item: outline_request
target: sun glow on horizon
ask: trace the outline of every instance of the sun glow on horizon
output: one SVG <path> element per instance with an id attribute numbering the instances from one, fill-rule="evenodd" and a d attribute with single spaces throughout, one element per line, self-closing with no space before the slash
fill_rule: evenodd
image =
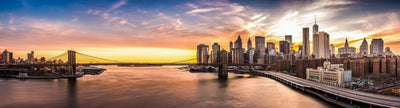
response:
<path id="1" fill-rule="evenodd" d="M 167 63 L 180 61 L 185 60 L 192 59 L 196 57 L 196 50 L 182 49 L 164 48 L 142 47 L 118 47 L 116 48 L 96 48 L 78 49 L 74 51 L 78 51 L 77 52 L 97 57 L 120 62 L 131 62 L 152 63 Z M 45 50 L 35 50 L 35 57 L 39 59 L 41 57 L 45 57 L 48 59 L 64 53 L 67 51 Z M 20 58 L 26 58 L 26 53 L 31 52 L 29 51 L 14 51 L 15 55 L 14 56 L 14 58 L 22 57 Z M 77 56 L 77 62 L 90 62 L 92 61 L 85 60 L 80 60 L 81 56 Z M 59 58 L 63 60 L 66 59 L 66 56 L 62 57 Z M 191 63 L 195 62 L 195 60 L 191 60 L 193 61 L 188 61 Z"/>

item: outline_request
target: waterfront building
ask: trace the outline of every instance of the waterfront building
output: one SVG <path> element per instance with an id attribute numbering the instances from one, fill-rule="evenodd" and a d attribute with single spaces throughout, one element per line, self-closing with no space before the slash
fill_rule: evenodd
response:
<path id="1" fill-rule="evenodd" d="M 382 43 L 384 43 L 382 39 L 380 38 L 376 39 L 372 39 L 370 47 L 370 54 L 375 56 L 378 55 L 382 55 L 383 53 L 384 44 Z"/>
<path id="2" fill-rule="evenodd" d="M 279 41 L 279 44 L 280 52 L 284 54 L 289 54 L 290 48 L 289 49 L 290 43 L 289 45 L 288 41 L 284 40 L 285 41 Z"/>
<path id="3" fill-rule="evenodd" d="M 310 54 L 310 46 L 309 42 L 310 44 L 309 39 L 309 28 L 307 27 L 305 28 L 303 28 L 303 38 L 302 49 L 303 47 L 302 52 L 302 57 L 308 57 Z"/>
<path id="4" fill-rule="evenodd" d="M 209 57 L 208 53 L 209 47 L 208 45 L 200 44 L 197 46 L 197 63 L 208 63 L 208 55 Z"/>
<path id="5" fill-rule="evenodd" d="M 366 40 L 366 39 L 365 37 L 361 45 L 360 46 L 360 55 L 363 56 L 367 56 L 368 54 L 368 44 Z"/>
<path id="6" fill-rule="evenodd" d="M 309 80 L 315 81 L 321 83 L 328 84 L 326 85 L 338 86 L 343 87 L 350 84 L 351 80 L 351 76 L 352 74 L 350 70 L 346 70 L 346 72 L 343 67 L 343 64 L 330 64 L 330 62 L 329 61 L 325 61 L 323 65 L 323 67 L 318 67 L 317 69 L 309 68 L 306 69 L 306 79 Z"/>
<path id="7" fill-rule="evenodd" d="M 220 45 L 217 44 L 219 43 L 214 43 L 212 46 L 212 63 L 218 63 L 218 58 L 219 60 L 218 56 L 220 51 Z"/>
<path id="8" fill-rule="evenodd" d="M 28 53 L 27 56 L 27 62 L 30 63 L 34 63 L 34 51 L 31 51 L 31 53 Z"/>
<path id="9" fill-rule="evenodd" d="M 11 63 L 15 63 L 15 59 L 13 57 L 13 52 L 9 52 L 9 62 Z"/>
<path id="10" fill-rule="evenodd" d="M 41 63 L 45 63 L 46 61 L 45 57 L 41 57 L 40 60 Z"/>
<path id="11" fill-rule="evenodd" d="M 327 58 L 331 57 L 328 55 L 330 55 L 329 50 L 329 34 L 325 32 L 319 32 L 319 33 L 314 35 L 313 38 L 313 54 L 315 57 L 316 58 Z"/>
<path id="12" fill-rule="evenodd" d="M 251 48 L 247 50 L 246 55 L 247 55 L 246 58 L 247 62 L 245 63 L 252 64 L 253 64 L 253 61 L 255 60 L 253 60 L 255 52 L 254 48 L 249 47 Z"/>
<path id="13" fill-rule="evenodd" d="M 243 64 L 244 62 L 244 49 L 242 48 L 233 48 L 233 50 L 232 55 L 233 53 L 232 57 L 233 55 L 232 62 L 235 64 Z"/>
<path id="14" fill-rule="evenodd" d="M 338 54 L 342 57 L 349 57 L 350 55 L 350 57 L 355 55 L 356 51 L 356 48 L 354 47 L 349 47 L 348 41 L 346 37 L 346 39 L 344 47 L 339 48 L 338 50 Z"/>
<path id="15" fill-rule="evenodd" d="M 255 51 L 257 56 L 256 59 L 258 64 L 262 64 L 264 63 L 265 49 L 265 37 L 261 36 L 256 36 L 255 39 Z"/>
<path id="16" fill-rule="evenodd" d="M 4 63 L 9 63 L 10 60 L 9 51 L 6 50 L 8 49 L 5 49 L 2 54 L 3 58 L 4 59 L 2 59 Z"/>

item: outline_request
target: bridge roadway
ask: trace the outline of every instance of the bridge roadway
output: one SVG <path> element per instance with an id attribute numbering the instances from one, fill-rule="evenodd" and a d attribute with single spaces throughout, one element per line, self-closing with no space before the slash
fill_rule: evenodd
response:
<path id="1" fill-rule="evenodd" d="M 365 92 L 357 91 L 344 88 L 341 88 L 327 85 L 307 80 L 293 76 L 277 72 L 267 71 L 253 71 L 255 72 L 263 74 L 271 75 L 283 79 L 292 83 L 296 83 L 301 85 L 307 88 L 312 88 L 329 93 L 338 96 L 361 102 L 380 106 L 387 107 L 400 107 L 400 98 L 391 96 L 382 95 Z"/>
<path id="2" fill-rule="evenodd" d="M 82 65 L 139 65 L 141 66 L 146 65 L 150 66 L 163 65 L 194 65 L 211 66 L 218 66 L 222 64 L 207 64 L 189 63 L 76 63 L 77 66 Z M 8 64 L 8 66 L 68 66 L 68 64 L 60 64 L 42 63 L 37 63 L 35 64 Z M 272 66 L 275 64 L 226 64 L 229 66 Z"/>

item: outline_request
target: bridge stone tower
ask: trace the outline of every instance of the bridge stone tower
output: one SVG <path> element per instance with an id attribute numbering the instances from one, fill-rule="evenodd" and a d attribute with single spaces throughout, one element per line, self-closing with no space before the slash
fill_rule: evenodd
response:
<path id="1" fill-rule="evenodd" d="M 228 76 L 227 65 L 228 67 L 227 63 L 228 65 L 228 52 L 223 49 L 220 53 L 218 58 L 220 59 L 219 62 L 218 67 L 219 65 L 218 73 L 218 77 L 221 78 L 227 78 Z"/>
<path id="2" fill-rule="evenodd" d="M 70 50 L 68 50 L 68 64 L 67 62 L 68 66 L 67 65 L 68 69 L 68 73 L 73 76 L 75 75 L 76 71 L 76 51 Z"/>

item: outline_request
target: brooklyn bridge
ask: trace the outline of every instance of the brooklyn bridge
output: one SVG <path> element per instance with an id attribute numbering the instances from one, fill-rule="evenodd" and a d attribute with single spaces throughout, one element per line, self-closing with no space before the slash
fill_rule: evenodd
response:
<path id="1" fill-rule="evenodd" d="M 2 64 L 6 66 L 21 67 L 32 67 L 30 66 L 37 67 L 52 67 L 54 68 L 62 66 L 66 66 L 71 76 L 75 75 L 77 70 L 77 66 L 85 66 L 106 65 L 114 65 L 133 66 L 137 65 L 144 66 L 155 66 L 174 65 L 178 65 L 199 66 L 213 66 L 218 67 L 218 73 L 219 77 L 227 77 L 227 67 L 230 66 L 260 66 L 264 67 L 268 66 L 272 66 L 275 64 L 229 64 L 225 61 L 228 61 L 223 59 L 218 63 L 193 63 L 196 59 L 197 58 L 193 58 L 185 60 L 171 62 L 161 63 L 155 63 L 133 62 L 122 62 L 105 58 L 98 57 L 82 53 L 73 50 L 69 50 L 66 52 L 56 56 L 49 59 L 50 61 L 52 60 L 55 62 L 38 63 L 28 63 L 6 64 Z M 56 62 L 58 60 L 63 60 L 67 62 Z M 221 56 L 225 56 L 226 59 L 227 55 L 221 54 Z M 76 62 L 80 60 L 83 61 L 87 61 L 85 62 Z"/>

